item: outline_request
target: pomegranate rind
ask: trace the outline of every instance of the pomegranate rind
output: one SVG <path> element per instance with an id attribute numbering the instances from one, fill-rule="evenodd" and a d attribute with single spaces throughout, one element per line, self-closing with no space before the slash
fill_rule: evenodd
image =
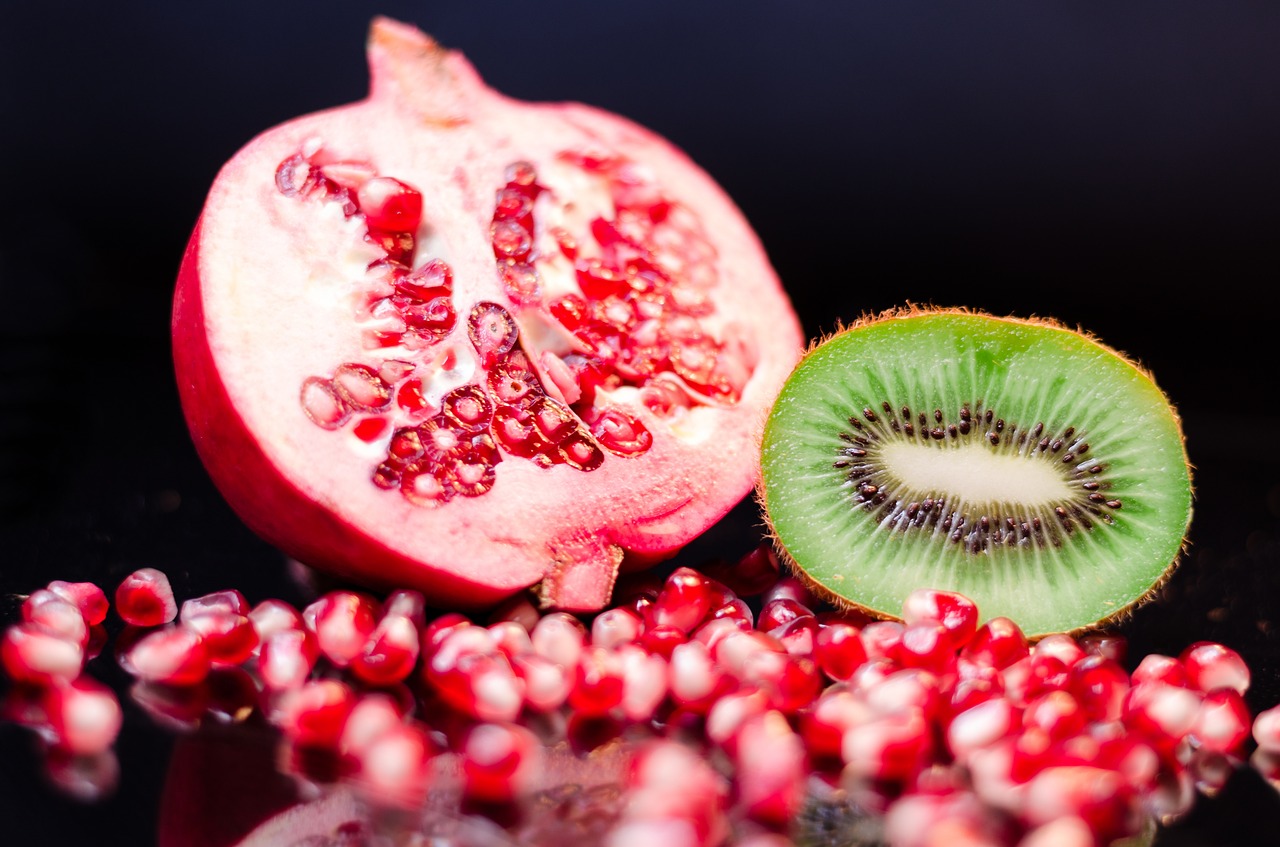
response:
<path id="1" fill-rule="evenodd" d="M 603 607 L 623 559 L 648 564 L 672 554 L 739 503 L 756 485 L 759 434 L 765 414 L 804 346 L 799 323 L 755 234 L 725 193 L 678 149 L 631 122 L 580 104 L 528 104 L 506 98 L 485 87 L 466 60 L 409 27 L 379 18 L 369 38 L 371 94 L 357 103 L 300 118 L 261 134 L 219 172 L 183 260 L 175 295 L 172 329 L 181 401 L 198 453 L 223 496 L 246 524 L 269 542 L 303 562 L 367 584 L 415 586 L 431 592 L 432 603 L 478 608 L 537 583 L 547 604 L 577 611 Z M 489 240 L 494 192 L 512 161 L 531 161 L 551 172 L 561 153 L 601 150 L 642 164 L 699 219 L 717 249 L 717 330 L 743 337 L 753 349 L 752 371 L 735 403 L 695 402 L 678 415 L 658 417 L 631 388 L 610 394 L 609 405 L 634 417 L 654 436 L 649 449 L 635 458 L 610 455 L 591 472 L 509 458 L 496 467 L 496 484 L 483 496 L 459 498 L 427 509 L 369 482 L 379 447 L 314 425 L 298 401 L 300 384 L 346 361 L 370 361 L 353 317 L 351 287 L 373 255 L 335 204 L 304 203 L 280 193 L 273 177 L 279 163 L 317 143 L 341 158 L 366 162 L 422 191 L 424 211 L 418 258 L 442 256 L 453 270 L 455 304 L 461 315 L 482 299 L 507 304 Z M 441 380 L 457 385 L 484 379 L 461 321 L 440 344 Z"/>

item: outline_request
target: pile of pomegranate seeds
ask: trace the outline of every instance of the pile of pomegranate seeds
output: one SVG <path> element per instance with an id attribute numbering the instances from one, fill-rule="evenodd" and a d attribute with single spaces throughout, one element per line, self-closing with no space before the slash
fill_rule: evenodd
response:
<path id="1" fill-rule="evenodd" d="M 1032 644 L 1009 618 L 980 621 L 979 610 L 962 595 L 922 589 L 907 597 L 900 621 L 879 621 L 823 607 L 760 546 L 733 567 L 713 570 L 723 581 L 687 567 L 619 592 L 615 606 L 588 619 L 537 609 L 519 597 L 482 622 L 452 612 L 429 618 L 422 594 L 404 589 L 381 598 L 351 589 L 330 591 L 300 611 L 274 598 L 252 605 L 238 590 L 221 591 L 177 603 L 165 575 L 148 568 L 127 576 L 113 596 L 122 627 L 113 655 L 135 680 L 129 698 L 164 726 L 191 730 L 203 722 L 265 721 L 277 730 L 287 770 L 310 787 L 343 786 L 374 808 L 421 810 L 438 791 L 457 798 L 458 808 L 521 810 L 546 793 L 546 760 L 554 754 L 589 761 L 603 750 L 620 751 L 624 763 L 611 778 L 621 798 L 595 826 L 595 840 L 613 847 L 659 843 L 676 847 L 707 847 L 731 843 L 785 847 L 815 804 L 868 814 L 882 840 L 895 847 L 936 844 L 1089 847 L 1133 835 L 1186 813 L 1200 792 L 1214 793 L 1246 758 L 1267 778 L 1280 785 L 1280 706 L 1252 717 L 1244 699 L 1251 673 L 1237 652 L 1217 643 L 1192 643 L 1178 656 L 1148 655 L 1127 671 L 1122 637 L 1050 635 Z M 123 709 L 112 690 L 83 672 L 106 641 L 107 595 L 96 585 L 56 581 L 32 593 L 0 641 L 0 660 L 12 682 L 2 715 L 39 732 L 50 748 L 50 767 L 108 780 Z"/>

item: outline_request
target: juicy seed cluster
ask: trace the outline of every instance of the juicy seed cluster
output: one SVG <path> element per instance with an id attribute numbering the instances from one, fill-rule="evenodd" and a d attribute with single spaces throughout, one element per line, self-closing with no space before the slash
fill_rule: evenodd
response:
<path id="1" fill-rule="evenodd" d="M 120 666 L 137 678 L 130 698 L 162 725 L 191 730 L 204 722 L 241 723 L 258 714 L 278 730 L 286 770 L 315 788 L 351 790 L 372 806 L 416 813 L 391 819 L 429 832 L 438 815 L 505 807 L 499 818 L 532 843 L 671 844 L 687 847 L 756 843 L 785 847 L 807 821 L 870 811 L 883 840 L 894 847 L 923 844 L 963 831 L 971 843 L 1031 847 L 1073 833 L 1071 844 L 1107 843 L 1188 812 L 1197 791 L 1215 792 L 1256 741 L 1252 764 L 1280 785 L 1280 706 L 1252 718 L 1244 699 L 1251 677 L 1241 657 L 1225 645 L 1199 641 L 1175 656 L 1147 655 L 1128 673 L 1122 637 L 1052 635 L 1032 644 L 1009 618 L 981 620 L 976 605 L 958 594 L 922 589 L 907 597 L 900 621 L 878 621 L 820 606 L 763 545 L 731 566 L 676 570 L 620 591 L 615 606 L 588 619 L 561 612 L 540 613 L 522 596 L 495 611 L 486 624 L 454 612 L 431 617 L 417 591 L 399 590 L 380 598 L 358 591 L 330 591 L 300 611 L 274 598 L 251 605 L 239 591 L 226 590 L 186 600 L 177 614 L 149 625 L 125 624 L 113 650 Z M 12 682 L 2 714 L 52 740 L 51 772 L 73 758 L 81 787 L 84 772 L 115 773 L 86 763 L 109 760 L 122 715 L 114 693 L 82 672 L 105 643 L 106 594 L 92 585 L 55 582 L 32 594 L 0 643 L 0 658 Z M 545 817 L 573 799 L 544 776 L 554 756 L 568 757 L 598 771 L 589 836 Z M 117 611 L 123 621 L 148 609 L 178 607 L 157 571 L 145 568 L 122 581 Z M 347 832 L 353 838 L 375 837 L 373 817 Z M 430 797 L 452 796 L 452 812 Z M 138 585 L 161 587 L 146 597 Z"/>
<path id="2" fill-rule="evenodd" d="M 881 404 L 883 414 L 869 407 L 848 419 L 851 430 L 838 433 L 844 443 L 832 465 L 844 474 L 852 490 L 851 503 L 875 515 L 879 525 L 901 532 L 942 533 L 950 542 L 976 554 L 994 545 L 1062 546 L 1063 536 L 1078 529 L 1093 530 L 1095 522 L 1114 523 L 1113 512 L 1122 508 L 1122 501 L 1105 493 L 1113 486 L 1106 474 L 1107 465 L 1090 454 L 1090 445 L 1073 425 L 1054 433 L 1041 421 L 1028 428 L 1002 418 L 980 400 L 963 404 L 954 418 L 939 410 L 913 412 L 907 404 L 897 408 L 887 400 Z M 961 508 L 952 508 L 946 492 L 918 490 L 896 478 L 883 457 L 885 445 L 902 441 L 936 446 L 939 450 L 962 445 L 985 445 L 992 454 L 1045 462 L 1059 474 L 1072 494 L 1058 502 L 1034 508 L 1015 503 L 966 504 Z"/>
<path id="3" fill-rule="evenodd" d="M 496 196 L 489 235 L 503 289 L 512 308 L 553 324 L 563 349 L 534 350 L 522 342 L 515 316 L 501 303 L 477 302 L 469 313 L 466 332 L 484 373 L 481 382 L 462 385 L 435 400 L 429 383 L 441 357 L 436 349 L 457 327 L 452 268 L 433 257 L 414 268 L 418 228 L 424 223 L 421 192 L 359 161 L 322 162 L 320 154 L 299 152 L 282 161 L 276 172 L 276 189 L 289 198 L 338 204 L 347 218 L 364 218 L 366 242 L 378 257 L 367 264 L 359 313 L 365 348 L 377 357 L 377 363 L 343 362 L 331 374 L 310 376 L 301 385 L 300 404 L 312 422 L 328 430 L 348 428 L 361 441 L 387 445 L 387 457 L 372 473 L 373 484 L 423 506 L 441 505 L 456 495 L 478 497 L 493 488 L 503 453 L 546 467 L 563 464 L 584 472 L 598 468 L 608 453 L 624 457 L 640 456 L 652 446 L 652 433 L 633 415 L 609 403 L 598 392 L 633 386 L 656 416 L 669 417 L 693 403 L 736 403 L 755 365 L 750 343 L 738 337 L 717 338 L 707 323 L 716 311 L 709 293 L 718 280 L 715 252 L 692 212 L 665 197 L 643 170 L 621 158 L 562 153 L 557 165 L 577 170 L 605 187 L 612 212 L 593 217 L 581 237 L 554 223 L 539 223 L 534 217 L 559 203 L 529 162 L 512 163 Z M 570 266 L 578 291 L 547 295 L 538 263 L 545 260 Z M 445 370 L 456 367 L 456 351 L 445 354 Z"/>

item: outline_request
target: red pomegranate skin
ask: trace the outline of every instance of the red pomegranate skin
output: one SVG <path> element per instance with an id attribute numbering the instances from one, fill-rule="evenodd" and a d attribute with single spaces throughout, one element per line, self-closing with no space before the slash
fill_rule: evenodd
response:
<path id="1" fill-rule="evenodd" d="M 249 527 L 292 558 L 367 586 L 421 588 L 435 607 L 481 608 L 535 584 L 546 606 L 586 612 L 606 604 L 619 569 L 649 565 L 675 553 L 745 497 L 756 482 L 759 432 L 765 414 L 804 347 L 800 325 L 755 233 L 716 183 L 670 143 L 623 119 L 580 104 L 528 104 L 487 89 L 466 60 L 409 26 L 378 18 L 368 37 L 372 92 L 360 102 L 292 120 L 253 139 L 218 174 L 184 257 L 176 286 L 172 325 L 175 366 L 183 409 L 199 455 L 220 492 Z"/>

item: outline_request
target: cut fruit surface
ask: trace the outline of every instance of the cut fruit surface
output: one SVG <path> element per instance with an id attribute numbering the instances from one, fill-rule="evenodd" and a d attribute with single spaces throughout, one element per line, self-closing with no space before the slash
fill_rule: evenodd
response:
<path id="1" fill-rule="evenodd" d="M 175 360 L 186 418 L 212 479 L 249 527 L 306 563 L 370 584 L 429 589 L 432 603 L 478 607 L 539 582 L 547 604 L 586 611 L 605 604 L 622 561 L 653 562 L 679 549 L 749 493 L 757 478 L 758 427 L 804 344 L 798 321 L 755 235 L 722 189 L 672 145 L 624 119 L 581 105 L 518 103 L 486 87 L 463 57 L 405 25 L 379 18 L 370 34 L 371 94 L 364 101 L 289 122 L 254 139 L 222 169 L 211 191 L 179 275 L 173 322 Z"/>
<path id="2" fill-rule="evenodd" d="M 777 541 L 806 577 L 833 598 L 885 615 L 894 615 L 910 592 L 923 587 L 959 592 L 975 600 L 984 619 L 1008 616 L 1032 634 L 1077 630 L 1115 617 L 1149 594 L 1173 567 L 1182 548 L 1193 505 L 1190 472 L 1177 415 L 1145 370 L 1095 340 L 1051 322 L 1000 318 L 958 310 L 910 309 L 866 319 L 837 333 L 810 351 L 787 382 L 766 424 L 760 497 Z"/>

